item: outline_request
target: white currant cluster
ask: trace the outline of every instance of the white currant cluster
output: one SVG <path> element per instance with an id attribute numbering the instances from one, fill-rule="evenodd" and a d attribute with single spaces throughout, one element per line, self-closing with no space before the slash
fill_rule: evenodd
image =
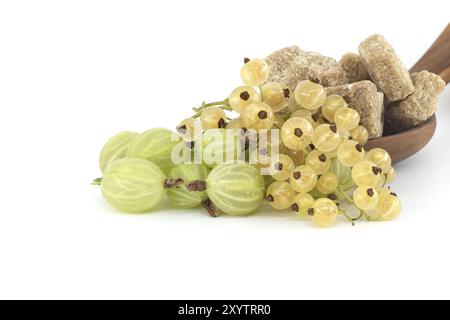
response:
<path id="1" fill-rule="evenodd" d="M 322 227 L 330 227 L 340 214 L 352 222 L 364 217 L 368 220 L 391 220 L 401 212 L 400 199 L 386 186 L 396 177 L 389 154 L 384 150 L 377 148 L 366 152 L 364 146 L 368 140 L 368 132 L 360 123 L 360 115 L 339 95 L 327 95 L 325 88 L 314 79 L 301 81 L 292 93 L 283 83 L 269 82 L 269 67 L 263 59 L 246 59 L 240 73 L 243 84 L 232 91 L 228 98 L 222 101 L 202 104 L 199 108 L 194 108 L 195 114 L 181 122 L 176 128 L 180 138 L 193 149 L 204 153 L 209 142 L 199 142 L 212 130 L 232 130 L 234 135 L 240 139 L 241 147 L 250 139 L 256 143 L 257 149 L 243 148 L 245 155 L 244 163 L 233 164 L 205 163 L 174 165 L 168 155 L 176 142 L 167 140 L 169 132 L 160 132 L 166 129 L 153 129 L 140 134 L 130 132 L 122 133 L 109 141 L 101 153 L 101 169 L 108 171 L 108 164 L 127 157 L 144 159 L 160 165 L 164 172 L 169 172 L 169 183 L 163 184 L 169 198 L 176 205 L 187 207 L 203 206 L 210 211 L 217 206 L 222 213 L 241 215 L 254 212 L 264 197 L 260 195 L 261 181 L 266 181 L 261 191 L 269 205 L 278 210 L 291 210 L 304 217 L 311 217 L 314 223 Z M 114 184 L 114 192 L 105 191 L 107 198 L 123 190 Z M 229 151 L 226 147 L 220 146 L 221 154 Z M 349 206 L 358 209 L 356 214 L 349 211 Z M 248 175 L 256 175 L 255 179 L 250 179 Z M 163 176 L 159 174 L 158 186 Z M 255 135 L 246 135 L 251 130 Z M 261 138 L 268 135 L 273 139 Z M 260 175 L 265 171 L 264 180 Z M 239 177 L 240 172 L 245 178 Z"/>

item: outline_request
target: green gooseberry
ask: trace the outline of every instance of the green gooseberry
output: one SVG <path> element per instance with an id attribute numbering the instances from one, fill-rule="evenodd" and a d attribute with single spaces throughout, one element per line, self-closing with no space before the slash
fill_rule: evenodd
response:
<path id="1" fill-rule="evenodd" d="M 227 132 L 223 129 L 209 129 L 204 132 L 202 136 L 202 157 L 203 163 L 210 168 L 214 168 L 216 165 L 224 163 L 238 162 L 242 158 L 243 152 L 243 146 L 240 137 L 232 132 Z"/>
<path id="2" fill-rule="evenodd" d="M 200 180 L 192 181 L 187 185 L 187 189 L 192 192 L 199 191 L 206 191 L 209 199 L 204 205 L 210 214 L 218 209 L 220 211 L 230 215 L 241 216 L 249 215 L 255 212 L 262 202 L 265 194 L 265 182 L 258 169 L 251 165 L 242 163 L 236 164 L 221 164 L 216 166 L 209 174 L 207 180 Z"/>
<path id="3" fill-rule="evenodd" d="M 101 181 L 101 188 L 103 196 L 111 205 L 120 210 L 132 213 L 139 213 L 146 212 L 153 208 L 160 203 L 164 196 L 167 189 L 177 187 L 183 183 L 182 179 L 168 179 L 162 171 L 157 165 L 150 161 L 134 158 L 124 158 L 113 162 L 107 166 Z"/>
<path id="4" fill-rule="evenodd" d="M 138 133 L 130 131 L 125 131 L 117 134 L 110 138 L 106 143 L 102 149 L 100 153 L 99 160 L 99 164 L 102 174 L 109 163 L 126 157 L 127 150 L 131 142 L 138 134 Z"/>
<path id="5" fill-rule="evenodd" d="M 177 188 L 172 188 L 167 191 L 167 196 L 170 203 L 175 206 L 183 208 L 195 208 L 201 206 L 204 201 L 208 198 L 206 192 L 189 192 L 184 185 Z M 199 164 L 182 164 L 174 166 L 171 170 L 169 174 L 169 178 L 177 179 L 181 178 L 182 180 L 187 182 L 195 180 L 204 180 L 208 177 L 209 170 L 206 166 Z"/>
<path id="6" fill-rule="evenodd" d="M 182 139 L 176 134 L 164 128 L 155 128 L 146 131 L 138 135 L 130 144 L 127 151 L 127 157 L 148 160 L 154 162 L 166 175 L 174 165 L 172 158 L 172 152 L 176 146 L 182 144 Z"/>

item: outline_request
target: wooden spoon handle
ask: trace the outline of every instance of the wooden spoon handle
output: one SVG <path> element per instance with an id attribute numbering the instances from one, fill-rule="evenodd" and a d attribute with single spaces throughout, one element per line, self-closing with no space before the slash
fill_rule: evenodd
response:
<path id="1" fill-rule="evenodd" d="M 450 82 L 450 24 L 448 24 L 446 28 L 436 40 L 430 48 L 415 65 L 411 68 L 410 72 L 418 72 L 423 70 L 427 70 L 434 73 L 440 75 L 447 84 Z"/>

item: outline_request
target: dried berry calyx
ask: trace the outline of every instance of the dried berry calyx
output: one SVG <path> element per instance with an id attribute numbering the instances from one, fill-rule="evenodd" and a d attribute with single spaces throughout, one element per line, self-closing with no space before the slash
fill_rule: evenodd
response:
<path id="1" fill-rule="evenodd" d="M 180 164 L 173 167 L 169 173 L 169 180 L 172 180 L 177 187 L 168 189 L 167 192 L 167 197 L 170 203 L 171 204 L 177 207 L 184 208 L 195 208 L 200 206 L 203 201 L 207 199 L 207 195 L 205 191 L 192 192 L 183 184 L 190 181 L 204 181 L 207 177 L 209 173 L 209 169 L 205 166 L 200 164 Z"/>
<path id="2" fill-rule="evenodd" d="M 208 199 L 205 199 L 201 204 L 202 208 L 204 208 L 211 217 L 218 217 L 218 213 L 217 209 L 213 203 Z"/>
<path id="3" fill-rule="evenodd" d="M 258 113 L 258 117 L 262 120 L 266 119 L 268 116 L 267 112 L 265 111 L 261 111 Z"/>
<path id="4" fill-rule="evenodd" d="M 374 174 L 377 175 L 381 174 L 382 172 L 381 168 L 375 167 L 375 165 L 372 169 Z"/>
<path id="5" fill-rule="evenodd" d="M 193 180 L 186 185 L 187 190 L 193 192 L 201 192 L 206 190 L 207 188 L 207 186 L 206 181 L 200 180 Z"/>
<path id="6" fill-rule="evenodd" d="M 176 179 L 170 178 L 169 178 L 165 180 L 164 184 L 164 188 L 168 189 L 173 188 L 178 188 L 184 183 L 183 179 L 179 178 L 174 178 Z"/>
<path id="7" fill-rule="evenodd" d="M 244 91 L 240 93 L 240 98 L 245 101 L 247 101 L 250 97 L 249 93 L 246 91 Z"/>

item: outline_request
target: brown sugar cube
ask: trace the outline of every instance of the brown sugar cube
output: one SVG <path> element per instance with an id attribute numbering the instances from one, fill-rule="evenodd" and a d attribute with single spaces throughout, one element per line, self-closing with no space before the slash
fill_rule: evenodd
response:
<path id="1" fill-rule="evenodd" d="M 359 82 L 327 88 L 327 94 L 337 94 L 343 96 L 348 103 L 350 107 L 354 108 L 355 110 L 359 112 L 361 119 L 360 123 L 369 131 L 369 138 L 376 138 L 382 136 L 383 133 L 384 97 L 383 93 L 377 91 L 375 84 L 370 81 L 365 80 Z"/>
<path id="2" fill-rule="evenodd" d="M 280 81 L 288 86 L 292 90 L 294 90 L 298 83 L 303 80 L 312 80 L 320 83 L 325 87 L 330 87 L 349 83 L 348 81 L 347 75 L 338 62 L 332 58 L 324 56 L 314 52 L 307 52 L 303 51 L 297 56 L 293 60 L 291 64 L 286 71 L 284 77 Z"/>
<path id="3" fill-rule="evenodd" d="M 383 36 L 379 35 L 372 35 L 361 43 L 359 46 L 359 52 L 366 68 L 371 79 L 377 86 L 379 90 L 383 92 L 386 96 L 392 102 L 404 99 L 414 91 L 414 87 L 409 74 L 407 70 L 396 54 L 391 45 L 387 42 Z"/>
<path id="4" fill-rule="evenodd" d="M 294 58 L 300 54 L 301 50 L 298 46 L 290 46 L 292 47 L 287 47 L 274 52 L 265 58 L 265 61 L 269 64 L 270 68 L 270 74 L 269 81 L 278 82 L 284 77 L 285 72 L 289 66 L 292 62 Z"/>
<path id="5" fill-rule="evenodd" d="M 350 83 L 358 82 L 365 80 L 369 80 L 369 76 L 367 70 L 361 57 L 361 56 L 355 53 L 345 53 L 342 57 L 339 63 L 344 70 L 347 76 Z"/>
<path id="6" fill-rule="evenodd" d="M 445 87 L 445 83 L 440 76 L 427 71 L 420 71 L 422 72 L 410 74 L 415 87 L 415 92 L 403 101 L 394 103 L 387 107 L 385 119 L 386 121 L 386 130 L 390 133 L 397 133 L 417 126 L 421 124 L 431 117 L 437 111 L 438 97 Z"/>
<path id="7" fill-rule="evenodd" d="M 380 105 L 382 110 L 381 113 L 381 125 L 383 129 L 382 132 L 382 134 L 384 134 L 385 120 L 385 114 L 386 110 L 385 105 L 385 97 L 383 93 L 382 92 L 378 92 L 377 94 L 379 100 L 378 101 L 379 107 Z"/>

